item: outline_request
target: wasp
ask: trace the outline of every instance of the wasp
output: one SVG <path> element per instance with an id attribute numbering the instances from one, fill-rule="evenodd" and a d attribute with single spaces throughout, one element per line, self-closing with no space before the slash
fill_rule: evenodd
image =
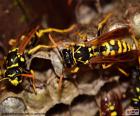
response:
<path id="1" fill-rule="evenodd" d="M 1 70 L 2 79 L 0 79 L 0 81 L 2 81 L 6 80 L 10 83 L 9 84 L 15 87 L 17 87 L 22 84 L 24 78 L 28 78 L 32 80 L 32 84 L 34 92 L 36 93 L 35 86 L 35 78 L 34 71 L 32 70 L 27 70 L 26 67 L 27 67 L 26 60 L 25 56 L 28 55 L 32 55 L 29 52 L 25 53 L 25 49 L 31 40 L 32 40 L 33 36 L 36 36 L 38 38 L 42 37 L 42 33 L 54 32 L 63 33 L 71 30 L 76 27 L 74 26 L 76 25 L 72 25 L 70 28 L 62 30 L 57 29 L 53 28 L 41 29 L 39 31 L 39 26 L 38 26 L 28 33 L 28 35 L 24 37 L 24 38 L 19 46 L 20 47 L 16 47 L 9 51 L 5 59 L 4 58 L 4 63 L 3 68 L 4 66 L 5 70 Z"/>
<path id="2" fill-rule="evenodd" d="M 121 116 L 123 113 L 122 108 L 122 104 L 121 104 L 119 96 L 114 92 L 112 92 L 114 91 L 110 92 L 103 96 L 101 99 L 100 106 L 101 104 L 100 115 L 101 116 Z"/>
<path id="3" fill-rule="evenodd" d="M 102 64 L 103 69 L 109 68 L 110 67 L 116 63 L 126 62 L 130 62 L 135 60 L 137 57 L 137 50 L 133 50 L 133 46 L 126 41 L 122 39 L 126 38 L 124 37 L 129 35 L 132 39 L 134 38 L 131 34 L 128 27 L 124 27 L 118 28 L 108 32 L 101 34 L 102 27 L 106 24 L 105 23 L 111 15 L 109 13 L 101 23 L 99 23 L 98 28 L 97 37 L 92 40 L 84 42 L 77 43 L 75 42 L 68 43 L 68 45 L 64 45 L 63 48 L 60 49 L 59 45 L 55 42 L 50 33 L 48 34 L 50 41 L 54 44 L 50 46 L 44 45 L 39 45 L 30 50 L 29 53 L 32 54 L 39 50 L 40 49 L 44 48 L 51 49 L 57 48 L 62 58 L 62 62 L 64 66 L 64 70 L 63 72 L 77 73 L 81 66 L 84 65 L 98 64 Z M 124 74 L 124 75 L 128 76 L 128 75 L 122 68 L 118 67 L 118 70 Z M 60 78 L 60 83 L 62 83 L 62 78 L 64 78 L 63 73 L 62 76 Z M 45 34 L 47 31 L 46 32 L 42 30 L 42 31 L 41 35 Z M 64 32 L 62 31 L 61 31 L 62 33 Z M 40 35 L 39 32 L 38 35 Z"/>
<path id="4" fill-rule="evenodd" d="M 29 32 L 27 36 L 24 39 L 19 46 L 20 47 L 16 47 L 9 51 L 6 57 L 5 57 L 3 66 L 4 70 L 1 70 L 2 79 L 1 77 L 0 81 L 8 80 L 6 81 L 10 82 L 8 83 L 14 87 L 17 87 L 22 84 L 24 78 L 28 78 L 32 80 L 32 85 L 35 93 L 34 73 L 32 70 L 27 70 L 26 67 L 26 62 L 25 55 L 24 51 L 29 42 L 31 41 L 32 37 L 35 33 L 38 28 L 38 25 L 36 28 Z"/>

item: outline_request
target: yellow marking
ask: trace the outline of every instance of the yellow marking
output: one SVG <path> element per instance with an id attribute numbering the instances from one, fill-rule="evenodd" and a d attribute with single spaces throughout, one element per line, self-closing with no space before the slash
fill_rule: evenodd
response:
<path id="1" fill-rule="evenodd" d="M 90 53 L 90 57 L 94 56 L 94 55 Z"/>
<path id="2" fill-rule="evenodd" d="M 140 88 L 136 87 L 136 91 L 139 92 L 140 92 Z"/>
<path id="3" fill-rule="evenodd" d="M 114 64 L 113 63 L 106 65 L 107 64 L 102 64 L 102 68 L 105 69 L 106 69 L 112 66 Z"/>
<path id="4" fill-rule="evenodd" d="M 14 48 L 9 52 L 13 52 L 18 50 L 18 48 Z"/>
<path id="5" fill-rule="evenodd" d="M 77 26 L 74 24 L 69 27 L 70 28 L 64 29 L 58 29 L 54 28 L 40 29 L 37 33 L 36 31 L 36 35 L 40 38 L 41 37 L 46 33 L 53 32 L 62 33 L 66 33 L 71 31 Z"/>
<path id="6" fill-rule="evenodd" d="M 79 68 L 80 67 L 76 67 L 70 71 L 72 72 L 70 73 L 74 73 L 78 72 Z"/>
<path id="7" fill-rule="evenodd" d="M 9 80 L 12 84 L 12 85 L 16 86 L 20 83 L 22 82 L 20 80 L 19 82 L 17 77 L 13 80 L 9 79 Z"/>
<path id="8" fill-rule="evenodd" d="M 96 46 L 92 46 L 91 48 L 93 51 L 93 56 L 97 56 L 99 53 L 98 52 L 94 52 L 94 49 L 98 48 Z"/>
<path id="9" fill-rule="evenodd" d="M 113 51 L 110 51 L 111 56 L 114 56 L 115 54 L 115 50 L 111 50 Z"/>
<path id="10" fill-rule="evenodd" d="M 18 53 L 17 57 L 19 58 L 20 56 Z"/>
<path id="11" fill-rule="evenodd" d="M 129 52 L 131 49 L 131 48 L 130 44 L 127 44 L 128 50 Z"/>
<path id="12" fill-rule="evenodd" d="M 110 40 L 110 44 L 113 45 L 115 45 L 115 40 Z"/>
<path id="13" fill-rule="evenodd" d="M 88 48 L 89 53 L 92 49 L 93 48 Z"/>
<path id="14" fill-rule="evenodd" d="M 81 47 L 82 46 L 79 46 L 74 53 L 78 53 L 78 52 Z M 72 48 L 74 49 L 73 46 Z"/>
<path id="15" fill-rule="evenodd" d="M 140 100 L 136 98 L 131 99 L 136 102 L 138 102 Z"/>
<path id="16" fill-rule="evenodd" d="M 110 52 L 110 48 L 109 43 L 106 42 L 101 45 L 106 47 L 106 51 L 104 51 L 101 53 L 105 56 L 108 56 Z"/>
<path id="17" fill-rule="evenodd" d="M 123 70 L 124 69 L 119 68 L 117 69 L 123 74 L 128 77 L 130 75 Z"/>
<path id="18" fill-rule="evenodd" d="M 81 57 L 77 60 L 81 60 L 83 58 Z"/>
<path id="19" fill-rule="evenodd" d="M 109 107 L 110 110 L 114 110 L 116 108 L 112 105 L 110 106 Z"/>
<path id="20" fill-rule="evenodd" d="M 90 63 L 89 62 L 89 60 L 83 61 L 81 60 L 81 56 L 78 60 L 78 61 L 83 63 L 84 64 Z"/>
<path id="21" fill-rule="evenodd" d="M 81 53 L 81 51 L 77 51 L 77 53 Z"/>
<path id="22" fill-rule="evenodd" d="M 127 46 L 125 41 L 122 41 L 123 49 L 123 53 L 127 52 Z"/>
<path id="23" fill-rule="evenodd" d="M 117 112 L 115 111 L 113 112 L 111 112 L 111 116 L 117 116 Z"/>
<path id="24" fill-rule="evenodd" d="M 80 45 L 78 46 L 85 47 L 85 44 L 83 43 L 81 43 L 77 45 Z"/>
<path id="25" fill-rule="evenodd" d="M 11 74 L 9 74 L 8 77 L 14 77 L 15 75 L 15 73 Z"/>
<path id="26" fill-rule="evenodd" d="M 75 65 L 77 63 L 75 57 L 74 58 L 75 51 L 74 53 L 74 48 L 72 46 L 72 54 L 74 62 Z"/>
<path id="27" fill-rule="evenodd" d="M 138 96 L 139 101 L 140 100 L 140 96 Z"/>
<path id="28" fill-rule="evenodd" d="M 98 52 L 94 52 L 93 55 L 94 56 L 98 56 L 99 53 Z"/>
<path id="29" fill-rule="evenodd" d="M 87 59 L 84 63 L 84 64 L 88 64 L 89 61 Z"/>
<path id="30" fill-rule="evenodd" d="M 21 62 L 24 62 L 25 60 L 22 56 L 20 59 Z"/>
<path id="31" fill-rule="evenodd" d="M 15 67 L 18 67 L 20 65 L 17 63 L 15 64 L 10 65 L 12 66 L 7 67 L 7 69 Z"/>
<path id="32" fill-rule="evenodd" d="M 95 49 L 98 47 L 96 46 L 93 46 L 91 47 L 93 51 Z"/>
<path id="33" fill-rule="evenodd" d="M 122 46 L 120 41 L 118 40 L 117 39 L 119 50 L 118 48 L 118 53 L 122 53 Z"/>

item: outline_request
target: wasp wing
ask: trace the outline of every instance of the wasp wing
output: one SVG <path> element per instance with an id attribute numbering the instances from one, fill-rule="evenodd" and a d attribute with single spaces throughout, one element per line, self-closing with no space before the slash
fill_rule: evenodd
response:
<path id="1" fill-rule="evenodd" d="M 102 43 L 112 39 L 121 39 L 126 36 L 130 35 L 129 28 L 127 27 L 120 27 L 122 28 L 118 28 L 111 31 L 107 32 L 96 38 L 90 41 L 84 43 L 88 46 L 94 45 L 97 46 L 95 45 L 100 45 Z"/>
<path id="2" fill-rule="evenodd" d="M 119 54 L 114 56 L 104 56 L 100 55 L 96 57 L 94 57 L 89 60 L 89 64 L 96 64 L 111 63 L 119 63 L 128 62 L 132 62 L 138 59 L 138 50 L 134 50 L 130 51 L 126 53 Z"/>
<path id="3" fill-rule="evenodd" d="M 31 30 L 25 38 L 24 38 L 19 47 L 19 53 L 21 53 L 21 55 L 24 51 L 29 42 L 31 41 L 32 37 L 36 32 L 38 30 L 39 26 L 36 26 L 35 28 Z"/>

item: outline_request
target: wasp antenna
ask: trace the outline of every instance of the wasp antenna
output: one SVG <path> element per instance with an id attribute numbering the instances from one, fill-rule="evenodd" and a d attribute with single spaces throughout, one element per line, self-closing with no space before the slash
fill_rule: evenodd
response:
<path id="1" fill-rule="evenodd" d="M 39 28 L 41 26 L 37 25 L 34 29 L 32 29 L 24 39 L 19 47 L 19 52 L 22 53 L 29 42 L 31 41 L 32 37 L 36 32 Z"/>
<path id="2" fill-rule="evenodd" d="M 53 45 L 57 47 L 58 46 L 52 37 L 50 33 L 49 32 L 49 36 L 48 34 L 50 40 L 53 44 Z"/>
<path id="3" fill-rule="evenodd" d="M 105 17 L 98 25 L 98 29 L 97 36 L 100 36 L 101 35 L 101 31 L 102 31 L 104 26 L 105 26 L 106 23 L 112 15 L 112 12 L 111 12 L 109 13 L 108 13 Z"/>
<path id="4" fill-rule="evenodd" d="M 62 29 L 52 28 L 41 29 L 37 32 L 36 33 L 36 34 L 40 39 L 44 34 L 52 32 L 62 33 L 66 33 L 70 32 L 76 28 L 78 26 L 74 24 L 72 25 L 66 29 Z"/>

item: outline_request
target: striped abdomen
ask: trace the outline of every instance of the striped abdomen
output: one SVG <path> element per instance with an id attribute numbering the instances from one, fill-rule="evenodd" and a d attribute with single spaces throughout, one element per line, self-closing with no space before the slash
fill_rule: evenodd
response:
<path id="1" fill-rule="evenodd" d="M 131 45 L 126 42 L 127 41 L 121 40 L 111 40 L 108 42 L 104 42 L 100 47 L 100 54 L 104 56 L 113 56 L 119 54 L 125 53 L 131 50 L 132 50 L 132 49 Z"/>

